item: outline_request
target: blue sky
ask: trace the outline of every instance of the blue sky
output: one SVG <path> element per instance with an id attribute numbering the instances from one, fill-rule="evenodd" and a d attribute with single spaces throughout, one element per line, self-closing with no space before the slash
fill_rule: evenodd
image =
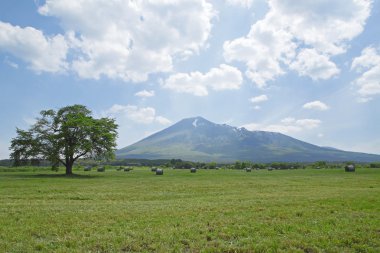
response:
<path id="1" fill-rule="evenodd" d="M 8 158 L 10 141 L 15 135 L 16 127 L 27 129 L 41 110 L 75 104 L 84 104 L 98 117 L 114 117 L 119 125 L 118 147 L 129 145 L 186 117 L 202 116 L 216 123 L 225 123 L 253 130 L 277 131 L 314 144 L 348 150 L 380 154 L 380 0 L 311 0 L 299 1 L 283 0 L 172 0 L 160 1 L 124 0 L 46 0 L 23 1 L 1 0 L 0 5 L 0 119 L 0 159 Z"/>

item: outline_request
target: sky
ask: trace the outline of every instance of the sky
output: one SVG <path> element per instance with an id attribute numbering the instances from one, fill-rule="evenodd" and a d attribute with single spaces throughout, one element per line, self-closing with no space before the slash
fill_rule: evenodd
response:
<path id="1" fill-rule="evenodd" d="M 34 123 L 41 110 L 56 109 L 69 105 L 82 104 L 88 107 L 95 117 L 114 117 L 119 125 L 118 149 L 124 147 L 165 128 L 184 118 L 201 116 L 213 122 L 256 130 L 279 132 L 310 143 L 352 151 L 380 154 L 380 0 L 150 0 L 0 0 L 0 159 L 8 158 L 10 142 L 16 135 L 16 128 L 27 129 Z"/>

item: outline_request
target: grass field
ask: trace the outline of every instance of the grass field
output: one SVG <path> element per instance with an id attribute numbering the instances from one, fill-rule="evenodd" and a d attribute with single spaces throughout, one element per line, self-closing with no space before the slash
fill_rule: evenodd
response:
<path id="1" fill-rule="evenodd" d="M 0 173 L 0 252 L 220 252 L 380 252 L 380 169 L 359 169 L 354 173 L 347 173 L 342 169 L 268 171 L 264 170 L 248 172 L 231 170 L 203 170 L 193 174 L 186 170 L 165 170 L 164 176 L 156 176 L 145 167 L 128 172 L 111 170 L 101 173 L 76 171 L 77 175 L 72 177 L 61 176 L 62 170 L 58 173 L 35 169 L 9 173 L 5 168 Z"/>

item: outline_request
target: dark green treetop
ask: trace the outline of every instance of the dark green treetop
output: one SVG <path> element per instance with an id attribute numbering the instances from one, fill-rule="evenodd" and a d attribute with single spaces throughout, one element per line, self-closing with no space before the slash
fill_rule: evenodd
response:
<path id="1" fill-rule="evenodd" d="M 108 159 L 113 158 L 116 145 L 117 131 L 117 125 L 114 119 L 106 118 L 95 119 L 91 115 L 91 111 L 82 105 L 74 105 L 61 108 L 57 111 L 53 110 L 45 110 L 40 112 L 41 116 L 37 121 L 28 131 L 22 130 L 17 128 L 17 137 L 12 139 L 10 150 L 12 150 L 11 157 L 16 163 L 22 159 L 45 159 L 50 160 L 56 166 L 60 163 L 66 167 L 66 174 L 71 175 L 74 162 L 80 158 L 85 158 Z"/>

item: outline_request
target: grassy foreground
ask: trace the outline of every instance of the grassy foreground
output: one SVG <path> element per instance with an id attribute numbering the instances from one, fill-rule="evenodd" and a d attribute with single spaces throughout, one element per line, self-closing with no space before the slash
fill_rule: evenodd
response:
<path id="1" fill-rule="evenodd" d="M 254 171 L 250 173 L 230 170 L 202 171 L 192 174 L 187 170 L 165 170 L 163 176 L 156 176 L 146 168 L 130 171 L 82 172 L 76 171 L 77 176 L 67 177 L 48 171 L 38 171 L 0 172 L 0 252 L 219 252 L 380 252 L 380 169 L 359 169 L 354 173 L 347 173 L 342 170 L 318 170 Z"/>

